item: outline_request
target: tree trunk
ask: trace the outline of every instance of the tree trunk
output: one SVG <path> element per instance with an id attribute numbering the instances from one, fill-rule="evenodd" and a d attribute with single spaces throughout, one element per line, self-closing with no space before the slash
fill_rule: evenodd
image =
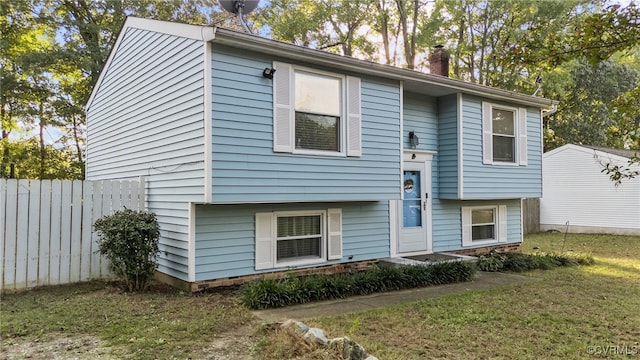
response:
<path id="1" fill-rule="evenodd" d="M 390 49 L 389 36 L 389 16 L 385 8 L 385 0 L 380 0 L 376 3 L 378 11 L 380 14 L 379 18 L 380 24 L 380 31 L 382 38 L 383 42 L 383 46 L 385 58 L 385 63 L 388 65 L 392 64 L 391 53 Z"/>
<path id="2" fill-rule="evenodd" d="M 2 141 L 3 145 L 2 157 L 0 165 L 0 178 L 7 178 L 7 170 L 9 155 L 8 141 L 4 141 L 9 137 L 9 131 L 6 130 L 3 123 L 2 130 L 2 137 L 0 141 Z M 6 114 L 5 106 L 6 98 L 3 94 L 2 98 L 0 112 L 0 121 L 4 121 Z"/>
<path id="3" fill-rule="evenodd" d="M 76 147 L 76 153 L 80 167 L 81 175 L 81 179 L 84 180 L 85 178 L 85 165 L 83 156 L 82 149 L 80 142 L 80 137 L 78 133 L 78 120 L 74 115 L 73 117 L 73 132 L 74 140 Z"/>
<path id="4" fill-rule="evenodd" d="M 43 102 L 41 99 L 39 106 L 39 130 L 40 152 L 40 160 L 39 179 L 42 180 L 44 179 L 45 171 L 45 164 L 46 156 L 44 138 L 44 132 L 45 124 L 43 114 Z"/>

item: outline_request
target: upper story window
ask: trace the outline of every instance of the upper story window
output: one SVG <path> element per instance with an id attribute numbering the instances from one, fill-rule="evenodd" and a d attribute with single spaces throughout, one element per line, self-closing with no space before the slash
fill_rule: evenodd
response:
<path id="1" fill-rule="evenodd" d="M 315 155 L 342 156 L 361 156 L 361 99 L 360 78 L 325 72 L 274 61 L 273 67 L 276 71 L 273 80 L 274 112 L 273 119 L 273 151 Z"/>
<path id="2" fill-rule="evenodd" d="M 516 116 L 516 112 L 512 110 L 502 109 L 494 107 L 492 110 L 492 120 L 493 162 L 508 162 L 515 163 L 516 136 L 515 131 L 516 127 L 515 120 Z"/>
<path id="3" fill-rule="evenodd" d="M 518 108 L 483 102 L 482 120 L 483 128 L 483 164 L 523 165 L 527 165 L 527 112 L 526 108 Z"/>
<path id="4" fill-rule="evenodd" d="M 340 152 L 341 148 L 342 108 L 342 79 L 340 78 L 299 71 L 295 71 L 295 148 Z"/>

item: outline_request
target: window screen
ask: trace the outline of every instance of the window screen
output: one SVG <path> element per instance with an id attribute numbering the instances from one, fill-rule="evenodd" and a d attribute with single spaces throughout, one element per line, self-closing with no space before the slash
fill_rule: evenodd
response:
<path id="1" fill-rule="evenodd" d="M 308 216 L 289 216 L 277 218 L 277 260 L 294 260 L 298 258 L 321 257 L 322 231 L 322 219 L 321 215 L 312 215 Z"/>

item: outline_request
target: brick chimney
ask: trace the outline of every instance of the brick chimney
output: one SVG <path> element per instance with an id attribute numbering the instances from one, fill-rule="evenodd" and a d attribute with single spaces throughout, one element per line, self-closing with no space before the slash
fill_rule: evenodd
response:
<path id="1" fill-rule="evenodd" d="M 431 53 L 429 57 L 430 69 L 430 73 L 434 75 L 439 75 L 447 77 L 449 76 L 449 53 L 444 49 L 443 45 L 436 45 Z"/>

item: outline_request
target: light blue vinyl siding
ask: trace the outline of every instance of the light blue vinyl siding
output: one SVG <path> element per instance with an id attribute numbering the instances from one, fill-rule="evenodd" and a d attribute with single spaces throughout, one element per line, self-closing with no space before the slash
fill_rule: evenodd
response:
<path id="1" fill-rule="evenodd" d="M 463 133 L 463 179 L 464 199 L 497 199 L 535 197 L 542 197 L 542 184 L 541 159 L 542 155 L 541 142 L 541 117 L 540 110 L 536 108 L 527 108 L 527 133 L 528 165 L 523 166 L 497 165 L 484 165 L 482 161 L 482 98 L 465 95 L 463 99 L 464 128 Z M 503 104 L 513 106 L 513 104 Z"/>
<path id="2" fill-rule="evenodd" d="M 255 53 L 249 53 L 220 46 L 214 46 L 212 60 L 213 121 L 212 128 L 212 203 L 300 202 L 321 201 L 349 201 L 398 199 L 400 194 L 399 108 L 400 104 L 399 83 L 362 77 L 362 157 L 314 156 L 273 152 L 273 109 L 272 80 L 262 77 L 263 68 L 271 67 L 274 60 L 281 60 Z"/>
<path id="3" fill-rule="evenodd" d="M 439 174 L 438 183 L 439 197 L 447 199 L 458 199 L 458 129 L 457 120 L 458 112 L 456 95 L 450 95 L 438 98 L 438 111 L 439 115 L 438 128 L 438 160 L 437 164 Z"/>
<path id="4" fill-rule="evenodd" d="M 87 179 L 120 179 L 145 177 L 147 188 L 148 210 L 156 214 L 161 228 L 159 271 L 183 280 L 188 280 L 188 201 L 202 202 L 204 198 L 204 171 L 203 76 L 204 64 L 203 43 L 199 41 L 132 28 L 128 28 L 118 47 L 110 66 L 104 69 L 105 73 L 103 80 L 87 113 L 88 138 L 87 145 Z"/>
<path id="5" fill-rule="evenodd" d="M 259 212 L 311 210 L 324 210 L 330 208 L 341 208 L 343 224 L 343 256 L 341 260 L 330 261 L 325 264 L 340 262 L 359 261 L 389 257 L 389 216 L 388 201 L 377 202 L 281 204 L 214 205 L 196 205 L 196 281 L 254 274 L 255 257 L 255 214 Z"/>
<path id="6" fill-rule="evenodd" d="M 443 252 L 462 249 L 462 229 L 461 208 L 464 206 L 482 206 L 507 205 L 507 243 L 514 243 L 521 242 L 522 237 L 521 230 L 520 199 L 510 199 L 508 200 L 484 201 L 472 201 L 438 200 L 434 201 L 432 207 L 432 225 L 433 252 Z M 489 246 L 492 244 L 483 244 L 478 247 Z M 495 245 L 504 244 L 495 242 Z"/>
<path id="7" fill-rule="evenodd" d="M 403 145 L 405 149 L 410 149 L 409 138 L 409 132 L 413 131 L 419 137 L 419 144 L 415 149 L 437 151 L 438 149 L 438 111 L 437 100 L 432 97 L 405 92 L 403 100 L 403 114 L 404 118 L 403 131 Z"/>
<path id="8" fill-rule="evenodd" d="M 462 238 L 461 207 L 466 206 L 495 205 L 507 205 L 508 213 L 507 220 L 508 242 L 521 242 L 520 211 L 520 200 L 516 199 L 488 201 L 464 201 L 443 199 L 443 194 L 454 199 L 457 197 L 457 174 L 458 170 L 457 153 L 457 99 L 455 95 L 436 99 L 409 93 L 405 93 L 403 110 L 404 114 L 404 148 L 409 149 L 408 135 L 409 131 L 415 131 L 421 140 L 418 149 L 427 150 L 436 150 L 437 154 L 433 158 L 431 170 L 431 187 L 430 196 L 432 204 L 432 239 L 434 252 L 442 252 L 462 249 Z"/>

